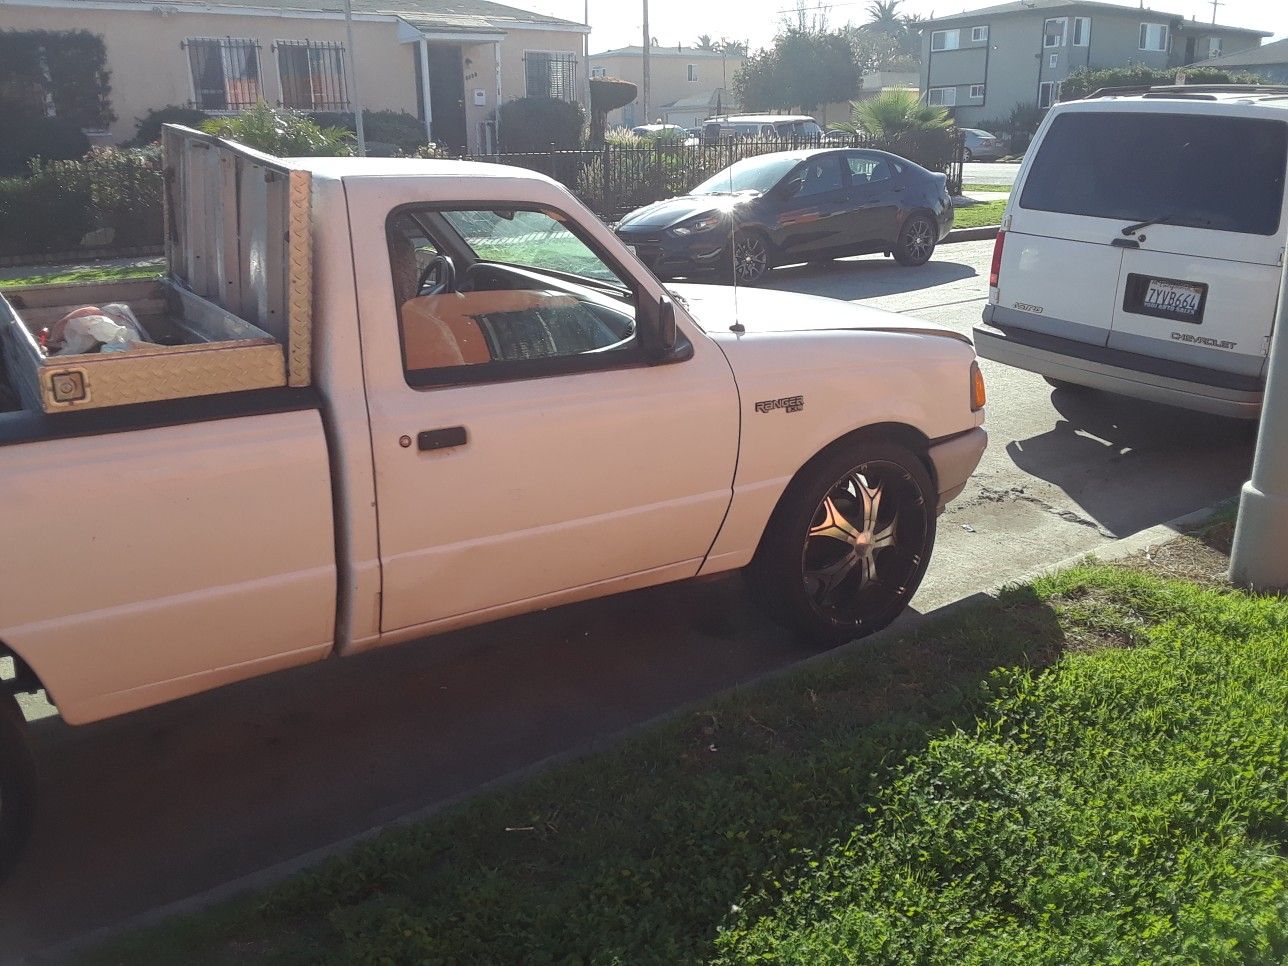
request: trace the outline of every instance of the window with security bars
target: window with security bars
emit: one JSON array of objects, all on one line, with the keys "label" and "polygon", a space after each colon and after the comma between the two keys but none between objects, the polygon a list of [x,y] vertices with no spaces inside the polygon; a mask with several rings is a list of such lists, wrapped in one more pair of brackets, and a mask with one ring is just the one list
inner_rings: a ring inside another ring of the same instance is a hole
[{"label": "window with security bars", "polygon": [[525,55],[526,95],[532,97],[547,97],[567,101],[576,101],[576,59],[573,53],[527,51]]},{"label": "window with security bars", "polygon": [[284,107],[316,111],[349,111],[344,59],[344,46],[338,43],[286,40],[279,40],[275,44],[282,95],[281,103]]},{"label": "window with security bars", "polygon": [[262,99],[258,43],[253,39],[220,38],[190,38],[183,43],[188,55],[194,94],[194,106],[201,110],[213,112],[227,112],[236,111],[253,106]]}]

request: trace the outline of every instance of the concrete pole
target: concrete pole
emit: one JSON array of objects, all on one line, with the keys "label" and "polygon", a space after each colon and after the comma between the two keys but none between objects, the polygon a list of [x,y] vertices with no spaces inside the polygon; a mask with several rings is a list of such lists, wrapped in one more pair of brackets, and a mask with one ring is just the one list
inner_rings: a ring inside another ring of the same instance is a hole
[{"label": "concrete pole", "polygon": [[352,15],[351,0],[344,0],[344,6],[351,77],[351,85],[358,153],[360,157],[366,157],[366,150],[363,115],[363,104],[361,98],[356,65],[356,55],[352,25]]},{"label": "concrete pole", "polygon": [[1230,575],[1234,585],[1260,591],[1288,591],[1288,330],[1288,257],[1285,257],[1269,359],[1263,406],[1251,480],[1243,485],[1231,556]]},{"label": "concrete pole", "polygon": [[651,39],[649,27],[649,21],[648,0],[643,0],[643,32],[642,87],[643,124],[652,124],[650,105],[650,67]]}]

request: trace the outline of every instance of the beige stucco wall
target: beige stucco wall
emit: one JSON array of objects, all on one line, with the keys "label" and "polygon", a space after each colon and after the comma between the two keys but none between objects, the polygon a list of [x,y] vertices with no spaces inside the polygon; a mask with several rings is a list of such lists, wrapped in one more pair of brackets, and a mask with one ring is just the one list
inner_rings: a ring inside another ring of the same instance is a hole
[{"label": "beige stucco wall", "polygon": [[[109,130],[113,142],[132,138],[139,118],[153,108],[191,103],[193,96],[187,51],[179,45],[190,37],[227,37],[258,40],[263,97],[271,104],[280,103],[281,89],[272,42],[283,39],[347,43],[344,20],[293,16],[176,12],[163,16],[147,8],[127,11],[3,5],[0,9],[0,29],[85,29],[103,36],[111,78],[111,104],[118,117]],[[397,21],[357,18],[354,23],[355,68],[364,105],[368,110],[400,110],[418,116],[420,96],[417,79],[418,44],[397,42]],[[578,98],[583,100],[586,70],[582,58],[582,35],[574,31],[517,29],[508,31],[501,43],[501,99],[507,101],[525,95],[524,51],[566,51],[577,55]],[[497,75],[494,43],[462,44],[464,75],[466,127],[470,150],[482,150],[481,128],[497,105]],[[476,104],[474,91],[483,90],[483,104]]]},{"label": "beige stucco wall", "polygon": [[[713,91],[719,88],[731,89],[735,75],[745,60],[739,56],[725,56],[722,70],[722,57],[690,50],[677,53],[674,49],[654,48],[650,58],[650,117],[644,117],[642,101],[643,68],[641,55],[591,56],[588,61],[591,68],[602,67],[608,76],[628,81],[640,87],[640,94],[635,103],[608,113],[608,126],[629,126],[650,123],[660,117],[662,106],[692,95]],[[699,78],[691,83],[687,78],[687,68],[690,63],[697,67]]]},{"label": "beige stucco wall", "polygon": [[[227,37],[258,40],[262,89],[267,102],[277,104],[281,95],[275,55],[270,46],[277,39],[302,39],[345,43],[345,26],[343,20],[317,20],[294,17],[177,13],[163,16],[150,10],[130,11],[0,6],[0,29],[85,29],[103,36],[111,78],[111,104],[118,118],[109,129],[114,141],[132,138],[138,119],[149,110],[173,104],[187,104],[193,99],[188,54],[179,44],[189,37]],[[418,112],[413,47],[396,42],[394,22],[354,22],[355,64],[361,93],[368,108]]]}]

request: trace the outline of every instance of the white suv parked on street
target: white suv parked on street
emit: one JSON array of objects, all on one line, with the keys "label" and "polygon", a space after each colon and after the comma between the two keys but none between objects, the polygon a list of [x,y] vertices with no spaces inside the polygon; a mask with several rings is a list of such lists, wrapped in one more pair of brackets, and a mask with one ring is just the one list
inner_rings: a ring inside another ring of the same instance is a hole
[{"label": "white suv parked on street", "polygon": [[1285,244],[1285,171],[1288,164],[1288,87],[1223,86],[1110,89],[1050,110],[1021,169],[995,244],[988,303],[974,334],[978,355],[1042,374],[1053,385],[1076,384],[1222,415],[1256,418],[1260,411],[1267,355],[1279,291]]}]

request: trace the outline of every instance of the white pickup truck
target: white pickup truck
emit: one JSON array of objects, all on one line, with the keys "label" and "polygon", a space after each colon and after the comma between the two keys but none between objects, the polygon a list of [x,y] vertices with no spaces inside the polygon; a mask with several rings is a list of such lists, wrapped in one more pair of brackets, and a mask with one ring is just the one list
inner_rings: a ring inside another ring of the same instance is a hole
[{"label": "white pickup truck", "polygon": [[[938,512],[961,491],[985,449],[983,386],[969,340],[938,326],[837,301],[782,293],[660,283],[599,220],[553,180],[524,170],[465,162],[362,159],[280,160],[174,127],[165,132],[168,278],[157,281],[8,290],[1,299],[0,444],[0,868],[13,861],[34,812],[34,775],[16,695],[44,690],[68,724],[91,722],[270,672],[586,598],[745,567],[770,612],[821,644],[850,640],[890,623],[913,595],[930,559]],[[126,302],[155,341],[120,352],[49,354],[41,332],[71,307]]]}]

